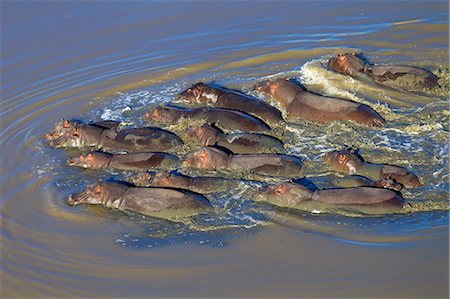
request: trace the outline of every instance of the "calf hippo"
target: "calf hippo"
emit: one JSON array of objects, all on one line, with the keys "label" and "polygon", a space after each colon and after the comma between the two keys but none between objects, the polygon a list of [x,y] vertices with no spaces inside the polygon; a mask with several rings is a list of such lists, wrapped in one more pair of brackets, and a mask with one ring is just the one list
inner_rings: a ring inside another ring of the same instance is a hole
[{"label": "calf hippo", "polygon": [[197,83],[179,94],[177,98],[185,103],[196,104],[206,104],[206,105],[218,108],[224,108],[242,111],[259,118],[270,124],[277,124],[284,121],[281,113],[278,109],[263,101],[240,92],[222,87],[216,87],[202,83]]},{"label": "calf hippo", "polygon": [[70,122],[66,120],[55,125],[55,129],[45,136],[51,147],[57,148],[68,147],[93,147],[107,151],[145,152],[148,151],[169,151],[183,144],[182,140],[175,134],[158,128],[139,128],[125,129],[118,131],[117,128],[120,123],[111,121],[86,124],[81,124]]},{"label": "calf hippo", "polygon": [[175,219],[190,216],[203,211],[211,207],[210,201],[202,195],[185,190],[179,190],[167,188],[152,187],[150,188],[130,187],[122,184],[112,183],[104,183],[100,181],[97,185],[89,185],[86,190],[78,194],[70,196],[68,200],[69,205],[85,204],[100,205],[121,210],[134,212],[150,216],[169,219]]},{"label": "calf hippo", "polygon": [[266,81],[256,85],[255,89],[270,96],[282,106],[286,109],[288,116],[292,118],[298,118],[321,123],[328,123],[338,120],[350,120],[363,125],[370,126],[383,126],[385,122],[383,118],[369,106],[348,100],[322,96],[305,90],[299,85],[286,79],[277,79],[272,81]]},{"label": "calf hippo", "polygon": [[364,186],[369,187],[376,187],[390,189],[395,191],[399,191],[402,189],[402,185],[398,183],[394,180],[389,178],[383,178],[379,180],[375,181],[370,179],[363,176],[355,175],[348,176],[334,179],[333,182],[336,185],[343,188]]},{"label": "calf hippo", "polygon": [[146,187],[151,186],[168,187],[185,189],[202,194],[207,194],[226,191],[230,189],[232,183],[236,183],[236,181],[224,178],[212,177],[191,177],[180,174],[177,174],[173,172],[151,173],[141,173],[131,177],[131,183],[132,183],[138,186]]},{"label": "calf hippo", "polygon": [[366,63],[359,55],[352,53],[346,53],[344,54],[338,54],[329,60],[328,64],[330,68],[339,73],[347,75],[352,75],[360,73],[365,74],[378,84],[390,87],[399,88],[406,90],[415,91],[427,88],[432,88],[438,85],[438,78],[433,74],[430,71],[417,67],[398,65],[374,65]]},{"label": "calf hippo", "polygon": [[373,164],[365,161],[358,155],[357,155],[353,149],[345,149],[338,151],[333,151],[325,154],[324,160],[327,165],[335,171],[352,175],[355,174],[362,175],[374,180],[391,179],[407,188],[414,188],[422,185],[417,176],[406,169],[402,167],[382,164]]},{"label": "calf hippo", "polygon": [[347,208],[369,214],[375,214],[394,213],[400,210],[403,205],[403,199],[395,192],[387,189],[368,187],[359,187],[339,189],[331,189],[317,190],[313,191],[302,185],[293,183],[282,183],[284,184],[275,185],[260,189],[258,193],[251,199],[257,202],[266,202],[283,207],[314,210],[326,207]]},{"label": "calf hippo", "polygon": [[183,118],[205,123],[214,123],[219,127],[226,130],[237,130],[251,132],[267,132],[271,130],[269,126],[260,119],[239,111],[219,108],[209,108],[209,107],[186,109],[167,105],[165,106],[158,106],[145,113],[144,118],[149,121],[172,124],[177,122]]},{"label": "calf hippo", "polygon": [[253,173],[281,177],[299,177],[301,171],[302,163],[301,159],[292,156],[273,154],[259,154],[237,155],[230,155],[218,149],[210,147],[205,147],[187,156],[185,160],[182,163],[183,166],[187,166],[192,168],[214,170],[241,171],[249,170]]},{"label": "calf hippo", "polygon": [[155,169],[162,169],[167,170],[175,168],[178,163],[178,159],[176,156],[164,153],[155,152],[120,154],[112,154],[100,152],[92,152],[85,155],[81,155],[78,157],[74,157],[67,160],[67,164],[70,166],[75,166],[87,169],[111,169],[137,171],[143,171]]},{"label": "calf hippo", "polygon": [[284,152],[284,146],[282,142],[276,138],[268,135],[257,133],[243,133],[225,134],[219,129],[211,125],[205,124],[198,127],[192,127],[186,130],[186,135],[188,139],[198,144],[205,146],[213,146],[215,145],[227,149],[236,154],[262,153],[277,152]]}]

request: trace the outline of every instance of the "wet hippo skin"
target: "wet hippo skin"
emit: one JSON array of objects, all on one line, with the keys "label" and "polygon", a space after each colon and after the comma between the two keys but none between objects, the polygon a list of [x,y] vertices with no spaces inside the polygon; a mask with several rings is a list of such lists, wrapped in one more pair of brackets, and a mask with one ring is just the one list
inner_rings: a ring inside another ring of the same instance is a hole
[{"label": "wet hippo skin", "polygon": [[352,53],[347,53],[343,54],[338,54],[327,62],[330,68],[339,73],[347,75],[353,75],[358,73],[362,73],[370,77],[374,81],[379,84],[391,87],[414,91],[420,90],[426,88],[432,88],[438,85],[438,78],[429,71],[422,68],[410,66],[398,65],[375,65],[367,63],[360,57],[360,54]]},{"label": "wet hippo skin", "polygon": [[333,170],[341,173],[362,175],[374,180],[391,179],[407,188],[412,188],[422,186],[422,185],[418,177],[413,173],[402,167],[382,164],[373,164],[365,161],[352,149],[345,149],[338,151],[333,151],[325,154],[324,159],[325,163]]},{"label": "wet hippo skin", "polygon": [[395,192],[384,188],[360,187],[337,189],[326,189],[313,191],[302,185],[293,183],[281,183],[283,184],[268,186],[259,190],[252,198],[255,202],[267,202],[278,206],[292,208],[301,208],[306,204],[321,203],[316,206],[320,207],[320,204],[332,205],[338,208],[342,207],[349,208],[366,213],[382,214],[385,213],[393,213],[399,211],[403,205],[403,199]]},{"label": "wet hippo skin", "polygon": [[[108,122],[101,122],[89,124],[81,124],[70,122],[66,120],[56,124],[54,130],[46,134],[45,137],[51,147],[59,148],[66,147],[93,147],[107,151],[145,152],[148,151],[169,151],[183,144],[182,140],[178,136],[173,133],[157,128],[148,127],[144,128],[134,128],[119,130],[117,128],[120,123],[110,121]],[[109,125],[106,128],[105,124]]]},{"label": "wet hippo skin", "polygon": [[185,190],[179,190],[167,188],[152,187],[148,188],[132,187],[123,184],[113,183],[105,183],[99,180],[98,184],[89,185],[83,192],[70,196],[68,200],[69,205],[87,204],[96,205],[102,205],[106,207],[126,211],[130,211],[151,216],[170,219],[189,216],[205,210],[211,207],[207,198],[199,194]]},{"label": "wet hippo skin", "polygon": [[122,170],[143,171],[155,169],[165,169],[167,170],[175,168],[178,164],[178,158],[175,156],[170,154],[157,152],[133,153],[125,154],[112,154],[100,152],[92,152],[85,155],[82,155],[68,159],[66,163],[70,166],[75,166],[87,169],[111,169]]},{"label": "wet hippo skin", "polygon": [[220,108],[224,108],[242,111],[255,116],[271,124],[277,124],[284,121],[281,112],[276,108],[267,103],[240,92],[222,87],[214,86],[203,83],[197,83],[185,90],[178,95],[177,99],[186,103],[195,104],[204,104],[213,107]]},{"label": "wet hippo skin", "polygon": [[301,171],[302,163],[301,159],[293,156],[274,154],[258,154],[236,155],[230,155],[216,148],[208,147],[203,147],[203,148],[187,156],[182,163],[183,166],[199,169],[237,171],[243,171],[247,170],[257,174],[285,177],[299,177]]},{"label": "wet hippo skin", "polygon": [[176,123],[182,118],[205,123],[213,123],[225,130],[239,130],[249,132],[267,132],[271,130],[267,124],[261,120],[253,116],[239,111],[219,108],[194,108],[188,109],[172,106],[165,106],[159,106],[151,109],[145,113],[144,117],[147,121],[151,121],[159,123],[172,124]]},{"label": "wet hippo skin", "polygon": [[320,123],[329,123],[333,121],[344,120],[350,120],[357,123],[368,126],[383,126],[385,121],[380,115],[367,105],[347,100],[323,96],[304,90],[301,86],[294,82],[284,79],[277,79],[270,81],[264,81],[257,84],[255,89],[271,97],[286,109],[287,115],[291,118],[297,118]]},{"label": "wet hippo skin", "polygon": [[198,127],[192,127],[186,130],[185,134],[189,140],[190,140],[204,146],[213,146],[215,145],[227,149],[236,154],[262,153],[275,152],[284,152],[284,146],[282,142],[276,138],[268,135],[257,133],[241,133],[225,134],[219,129],[211,125],[205,124]]}]

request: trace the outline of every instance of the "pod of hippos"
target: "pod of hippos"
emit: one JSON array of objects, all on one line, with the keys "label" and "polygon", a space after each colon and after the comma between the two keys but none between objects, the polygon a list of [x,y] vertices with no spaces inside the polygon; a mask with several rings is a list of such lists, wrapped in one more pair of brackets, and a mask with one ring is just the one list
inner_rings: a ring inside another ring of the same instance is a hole
[{"label": "pod of hippos", "polygon": [[[262,93],[284,110],[284,115],[280,110],[266,102],[235,90],[213,84],[197,83],[178,94],[176,101],[189,107],[179,107],[172,105],[152,107],[142,117],[151,124],[173,124],[185,119],[190,125],[179,135],[158,127],[130,128],[120,129],[120,123],[113,121],[99,121],[85,124],[64,120],[56,124],[54,129],[44,136],[52,148],[88,148],[90,152],[67,159],[67,165],[96,170],[114,169],[124,171],[137,171],[128,182],[111,183],[102,181],[88,186],[83,192],[69,196],[68,205],[91,204],[168,219],[186,217],[206,211],[212,207],[206,195],[225,191],[242,182],[233,178],[240,174],[252,174],[260,178],[273,177],[284,179],[285,183],[270,185],[254,190],[252,200],[289,208],[302,209],[306,206],[320,207],[324,205],[348,209],[367,214],[395,213],[402,208],[404,201],[400,193],[401,188],[414,188],[423,185],[412,171],[398,166],[378,164],[366,161],[353,149],[336,150],[325,154],[324,163],[333,171],[343,176],[334,180],[337,187],[320,190],[289,181],[302,177],[302,160],[298,157],[286,155],[283,142],[272,135],[272,127],[280,127],[287,121],[306,121],[324,123],[339,121],[350,121],[362,126],[385,126],[385,120],[369,106],[348,100],[323,96],[308,91],[293,81],[283,78],[255,83],[255,90]],[[382,66],[368,64],[357,53],[345,53],[331,58],[327,65],[334,71],[345,75],[364,74],[379,84],[405,90],[436,87],[437,79],[431,72],[417,67],[388,65]],[[196,144],[198,148],[183,156],[179,156],[181,149],[186,142]],[[210,174],[208,176],[188,176],[181,173],[186,168]]]}]

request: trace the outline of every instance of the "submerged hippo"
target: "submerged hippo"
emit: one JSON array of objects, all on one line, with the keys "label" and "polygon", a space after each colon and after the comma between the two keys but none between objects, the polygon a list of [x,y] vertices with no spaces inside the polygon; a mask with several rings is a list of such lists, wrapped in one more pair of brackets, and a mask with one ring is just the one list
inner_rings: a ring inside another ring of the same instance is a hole
[{"label": "submerged hippo", "polygon": [[172,124],[177,122],[182,118],[205,123],[214,123],[219,127],[226,130],[238,130],[250,132],[267,132],[271,130],[269,126],[260,119],[239,111],[219,108],[209,108],[209,107],[186,109],[167,105],[165,106],[158,106],[145,113],[144,118],[149,121]]},{"label": "submerged hippo", "polygon": [[166,153],[154,152],[119,154],[112,154],[100,152],[92,152],[85,155],[81,155],[78,157],[74,157],[67,160],[67,164],[70,166],[75,166],[90,169],[113,169],[122,170],[143,171],[155,169],[163,169],[167,170],[175,168],[178,163],[178,157]]},{"label": "submerged hippo", "polygon": [[211,125],[205,124],[198,127],[192,127],[186,130],[186,134],[187,138],[196,143],[205,146],[214,146],[214,145],[225,148],[236,154],[262,153],[275,152],[284,152],[284,146],[282,142],[276,138],[268,135],[257,133],[241,133],[225,134],[219,129]]},{"label": "submerged hippo", "polygon": [[325,154],[324,160],[327,165],[335,171],[353,175],[355,174],[365,176],[371,179],[377,180],[386,179],[391,179],[407,188],[414,188],[422,185],[418,177],[406,169],[402,167],[390,165],[378,164],[373,164],[365,161],[358,155],[357,155],[353,149],[346,149],[338,151],[333,151]]},{"label": "submerged hippo", "polygon": [[372,126],[383,126],[385,122],[383,118],[369,106],[348,100],[322,96],[305,90],[299,85],[286,79],[277,79],[272,81],[266,81],[256,84],[255,89],[270,96],[282,106],[286,109],[288,116],[294,118],[298,118],[321,123],[327,123],[338,120],[350,120],[363,125]]},{"label": "submerged hippo", "polygon": [[86,204],[101,205],[108,207],[126,211],[130,211],[155,217],[171,219],[190,216],[203,211],[211,207],[210,201],[202,195],[185,190],[178,190],[174,189],[153,187],[149,188],[131,187],[122,184],[112,183],[104,183],[100,181],[97,185],[89,185],[86,190],[78,194],[69,196],[68,205]]},{"label": "submerged hippo", "polygon": [[390,189],[395,191],[399,191],[402,189],[402,185],[398,183],[394,180],[390,178],[383,178],[379,180],[375,181],[363,176],[355,175],[349,175],[351,176],[342,177],[334,179],[333,182],[337,186],[345,188],[352,187],[360,187],[364,186],[369,187],[376,187]]},{"label": "submerged hippo", "polygon": [[230,155],[218,149],[210,147],[205,147],[187,156],[185,160],[182,163],[183,166],[187,166],[192,168],[214,170],[243,171],[248,170],[254,173],[258,174],[283,177],[299,177],[302,166],[302,162],[300,158],[286,155],[272,154],[259,154],[237,155]]},{"label": "submerged hippo", "polygon": [[257,202],[267,202],[278,206],[292,208],[303,209],[306,207],[310,209],[314,209],[332,205],[338,208],[342,207],[349,208],[365,213],[375,214],[392,213],[399,211],[403,205],[403,199],[395,192],[387,189],[368,187],[361,187],[338,189],[331,189],[317,190],[313,191],[302,185],[293,183],[282,183],[284,184],[274,185],[262,189],[251,199]]},{"label": "submerged hippo", "polygon": [[240,92],[222,87],[216,87],[202,83],[198,83],[178,94],[178,100],[192,104],[206,104],[213,107],[220,108],[224,108],[242,111],[255,116],[271,124],[277,124],[284,121],[281,112],[276,108],[265,102]]},{"label": "submerged hippo", "polygon": [[233,183],[236,183],[236,181],[224,178],[212,177],[191,177],[172,172],[150,173],[141,173],[131,177],[131,183],[136,185],[146,187],[151,186],[168,187],[185,189],[202,194],[206,194],[225,191],[229,189]]},{"label": "submerged hippo", "polygon": [[339,73],[347,75],[352,75],[360,73],[366,74],[368,76],[377,83],[382,85],[414,91],[434,87],[438,85],[438,78],[433,74],[430,71],[417,67],[398,65],[374,65],[366,63],[358,54],[352,53],[346,53],[344,54],[338,54],[329,60],[328,64],[330,68]]},{"label": "submerged hippo", "polygon": [[93,147],[107,151],[145,152],[148,151],[169,151],[183,144],[183,141],[175,134],[161,129],[148,127],[144,128],[139,128],[125,129],[118,131],[117,128],[120,123],[111,121],[86,124],[81,124],[70,122],[66,120],[55,125],[55,129],[45,136],[50,146],[55,148],[70,147]]}]

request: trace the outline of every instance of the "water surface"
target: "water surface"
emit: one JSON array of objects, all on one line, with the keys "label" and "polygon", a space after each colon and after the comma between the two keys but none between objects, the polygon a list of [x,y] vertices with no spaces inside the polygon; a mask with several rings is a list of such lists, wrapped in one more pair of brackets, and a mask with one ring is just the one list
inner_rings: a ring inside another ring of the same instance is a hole
[{"label": "water surface", "polygon": [[[1,297],[162,297],[369,297],[448,298],[448,207],[449,203],[448,116],[449,15],[447,1],[391,1],[181,2],[39,2],[5,1],[1,3],[2,87],[0,143],[2,152],[1,181]],[[316,124],[292,123],[277,131],[287,144],[287,152],[306,159],[304,174],[320,187],[329,186],[331,173],[322,163],[323,153],[346,146],[356,146],[368,161],[400,165],[415,171],[424,183],[423,187],[402,192],[407,204],[399,214],[368,218],[346,213],[308,213],[255,204],[249,200],[255,183],[244,182],[237,188],[210,197],[215,210],[177,223],[95,207],[69,207],[66,203],[68,195],[79,191],[97,179],[125,178],[128,174],[77,170],[65,167],[65,159],[80,152],[50,149],[42,137],[60,118],[84,120],[115,119],[131,126],[144,126],[140,116],[150,106],[171,101],[176,94],[197,81],[214,82],[262,97],[251,90],[256,81],[273,77],[292,77],[312,91],[369,104],[387,120],[387,127],[367,129],[351,123]],[[417,65],[429,69],[440,77],[440,88],[414,94],[380,87],[370,82],[361,82],[330,72],[325,63],[335,53],[361,50],[371,62]]]}]

